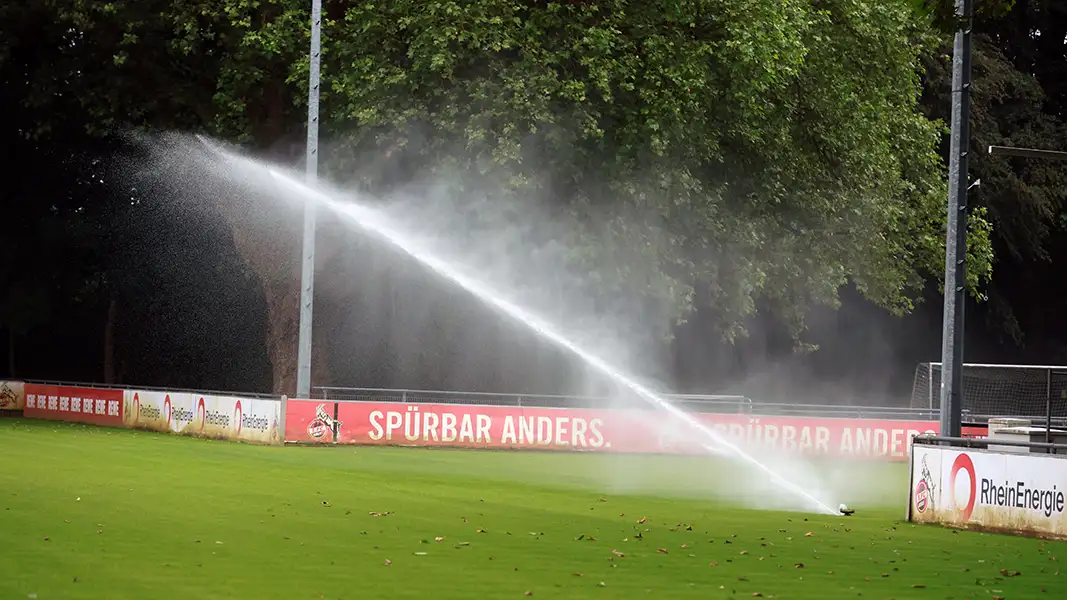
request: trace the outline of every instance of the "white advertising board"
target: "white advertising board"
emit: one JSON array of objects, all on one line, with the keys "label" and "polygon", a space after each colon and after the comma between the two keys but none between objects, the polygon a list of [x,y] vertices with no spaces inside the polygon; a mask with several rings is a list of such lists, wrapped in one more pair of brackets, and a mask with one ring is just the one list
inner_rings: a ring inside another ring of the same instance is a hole
[{"label": "white advertising board", "polygon": [[993,451],[916,445],[912,456],[908,514],[911,521],[940,523],[952,526],[1025,533],[1067,538],[1067,518],[1065,514],[1065,492],[1067,488],[1067,456],[1040,454],[1001,453]]},{"label": "white advertising board", "polygon": [[136,390],[125,390],[123,418],[125,427],[136,428],[178,434],[193,434],[195,429],[192,394],[176,392],[163,392]]},{"label": "white advertising board", "polygon": [[281,444],[281,404],[280,400],[204,395],[180,392],[175,393],[137,390],[126,390],[124,394],[124,426],[178,434],[209,437],[239,441],[275,444]]}]

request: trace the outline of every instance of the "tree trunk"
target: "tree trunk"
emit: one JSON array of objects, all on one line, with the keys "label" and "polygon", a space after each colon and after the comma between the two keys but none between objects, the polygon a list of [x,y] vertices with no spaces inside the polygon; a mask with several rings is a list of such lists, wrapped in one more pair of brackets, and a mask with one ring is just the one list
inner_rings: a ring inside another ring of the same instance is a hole
[{"label": "tree trunk", "polygon": [[112,296],[109,301],[104,334],[104,365],[103,382],[108,385],[112,385],[116,383],[115,378],[115,330],[117,318],[117,300]]},{"label": "tree trunk", "polygon": [[[235,198],[226,212],[231,224],[237,251],[256,274],[264,292],[267,308],[267,353],[272,366],[273,380],[272,393],[291,395],[296,393],[300,307],[300,291],[303,206],[294,211],[276,198]],[[295,136],[284,132],[284,122],[279,112],[284,108],[286,98],[281,90],[267,90],[266,111],[269,115],[255,134],[264,156],[274,161],[297,163],[296,156],[303,152],[303,144],[296,143]],[[325,336],[329,328],[316,325],[313,332],[312,357],[312,385],[323,385],[329,382]],[[317,260],[323,256],[317,251]]]}]

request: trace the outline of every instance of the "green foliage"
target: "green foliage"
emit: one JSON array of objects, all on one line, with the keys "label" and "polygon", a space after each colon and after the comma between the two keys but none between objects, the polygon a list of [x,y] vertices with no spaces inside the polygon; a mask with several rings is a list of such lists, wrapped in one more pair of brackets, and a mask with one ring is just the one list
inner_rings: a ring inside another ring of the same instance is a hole
[{"label": "green foliage", "polygon": [[[894,311],[909,311],[926,275],[943,272],[943,174],[937,148],[941,130],[917,111],[920,53],[932,43],[926,27],[903,2],[874,5],[849,1],[665,3],[634,5],[625,2],[521,4],[500,0],[476,3],[428,2],[362,3],[349,7],[343,18],[329,24],[330,119],[325,125],[349,140],[352,158],[377,147],[409,148],[414,162],[429,168],[505,174],[516,188],[546,186],[583,216],[605,203],[642,221],[616,219],[611,236],[589,236],[589,262],[604,262],[593,254],[626,255],[632,271],[654,271],[664,275],[654,288],[684,314],[693,298],[693,284],[707,285],[726,337],[737,335],[759,296],[770,296],[799,332],[808,306],[835,302],[838,288],[852,277],[867,296]],[[988,225],[977,212],[972,257],[972,289],[990,277]]]},{"label": "green foliage", "polygon": [[[1056,219],[1067,200],[1067,173],[1060,162],[990,156],[985,150],[990,144],[1053,149],[1061,147],[1065,136],[1064,124],[1047,105],[1052,98],[1043,90],[1043,84],[1030,73],[1019,70],[999,46],[1010,47],[1015,42],[1010,35],[989,35],[979,32],[974,37],[972,74],[969,171],[972,180],[981,179],[982,185],[969,195],[972,211],[983,211],[987,220],[996,224],[996,232],[985,230],[991,242],[975,242],[971,247],[973,261],[975,247],[995,246],[999,261],[1033,264],[1050,260],[1049,248],[1055,245]],[[948,120],[951,101],[951,44],[945,43],[940,52],[928,58],[928,79],[922,104],[930,118]],[[1010,284],[992,282],[985,289],[996,308],[994,314],[1004,321],[996,324],[1018,342],[1023,335],[1007,296],[1016,292]],[[988,261],[988,257],[970,264],[972,271]],[[972,222],[971,235],[983,235],[975,231],[977,224]]]},{"label": "green foliage", "polygon": [[[931,23],[940,31],[950,35],[958,29],[959,21],[957,14],[957,0],[909,0],[913,10],[919,16],[930,19]],[[974,0],[973,5],[973,16],[981,18],[994,19],[1002,18],[1010,12],[1015,5],[1016,0]]]},{"label": "green foliage", "polygon": [[[388,178],[368,178],[362,183],[383,190],[422,171],[446,173],[473,186],[492,182],[505,194],[547,196],[588,224],[586,234],[577,237],[578,262],[626,261],[604,284],[604,294],[633,293],[629,273],[656,273],[639,287],[682,319],[696,301],[715,306],[723,336],[735,337],[761,297],[768,298],[799,334],[810,306],[836,302],[838,288],[851,279],[866,296],[893,311],[911,310],[925,278],[943,272],[945,183],[937,150],[942,129],[919,113],[920,56],[933,46],[929,21],[907,0],[872,3],[855,0],[560,1],[357,0],[327,3],[324,23],[323,128],[338,145],[323,167],[336,175],[351,172],[370,154],[386,154],[405,167]],[[76,94],[94,131],[126,122],[208,131],[264,147],[300,128],[307,83],[308,3],[295,0],[158,1],[90,3],[79,0],[51,0],[38,9],[56,17],[52,32],[63,42],[54,69],[36,69],[31,105],[46,106],[60,89]],[[989,226],[976,212],[969,257],[974,291],[990,276]]]}]

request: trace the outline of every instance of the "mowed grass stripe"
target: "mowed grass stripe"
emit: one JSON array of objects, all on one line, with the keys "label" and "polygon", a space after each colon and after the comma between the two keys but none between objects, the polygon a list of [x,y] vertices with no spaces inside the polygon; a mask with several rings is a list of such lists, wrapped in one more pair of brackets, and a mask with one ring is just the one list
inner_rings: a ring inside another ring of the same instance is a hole
[{"label": "mowed grass stripe", "polygon": [[[732,480],[734,466],[701,459],[375,448],[272,448],[64,424],[4,419],[0,421],[0,565],[0,598],[200,598],[207,599],[518,598],[526,595],[554,598],[733,598],[737,597],[830,598],[1067,597],[1067,587],[1057,572],[1063,543],[900,524],[903,490],[846,518],[750,510],[690,496],[708,480],[690,477],[693,470],[721,469],[720,481]],[[903,467],[855,464],[856,472],[883,469],[893,489],[907,480]],[[612,494],[617,477],[641,495]]]}]

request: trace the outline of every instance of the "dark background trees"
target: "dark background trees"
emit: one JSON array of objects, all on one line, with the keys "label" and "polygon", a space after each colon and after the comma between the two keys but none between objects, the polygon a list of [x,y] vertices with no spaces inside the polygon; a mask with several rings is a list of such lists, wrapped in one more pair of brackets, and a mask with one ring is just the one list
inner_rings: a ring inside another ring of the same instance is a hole
[{"label": "dark background trees", "polygon": [[[642,216],[620,228],[575,237],[586,262],[596,264],[651,228],[660,232],[649,251],[627,255],[627,265],[659,278],[649,287],[625,279],[604,282],[594,293],[629,297],[648,289],[656,320],[673,338],[648,353],[663,358],[653,373],[679,391],[743,392],[776,400],[900,402],[916,363],[939,358],[944,185],[947,132],[938,140],[936,120],[947,121],[950,39],[907,1],[863,8],[831,0],[792,6],[756,0],[685,5],[591,3],[397,2],[382,6],[327,1],[323,171],[331,179],[387,196],[432,171],[519,201],[547,197],[569,211],[610,209]],[[127,126],[196,131],[243,143],[253,153],[300,168],[306,83],[307,9],[304,2],[81,2],[53,1],[0,8],[5,163],[12,174],[2,192],[6,244],[0,252],[0,324],[7,339],[1,363],[12,376],[227,389],[291,391],[294,382],[299,218],[241,218],[249,205],[222,202],[219,210],[188,210],[175,200],[174,182],[129,173],[138,156],[121,134]],[[968,305],[967,361],[1063,363],[1064,290],[1054,267],[1067,251],[1062,209],[1067,182],[1062,164],[989,157],[978,151],[993,143],[1063,150],[1067,9],[1048,0],[1018,2],[1008,11],[989,11],[977,21],[971,177],[980,179],[972,284],[988,300]],[[327,222],[323,231],[316,327],[316,383],[553,392],[569,386],[566,360],[420,273]]]}]

